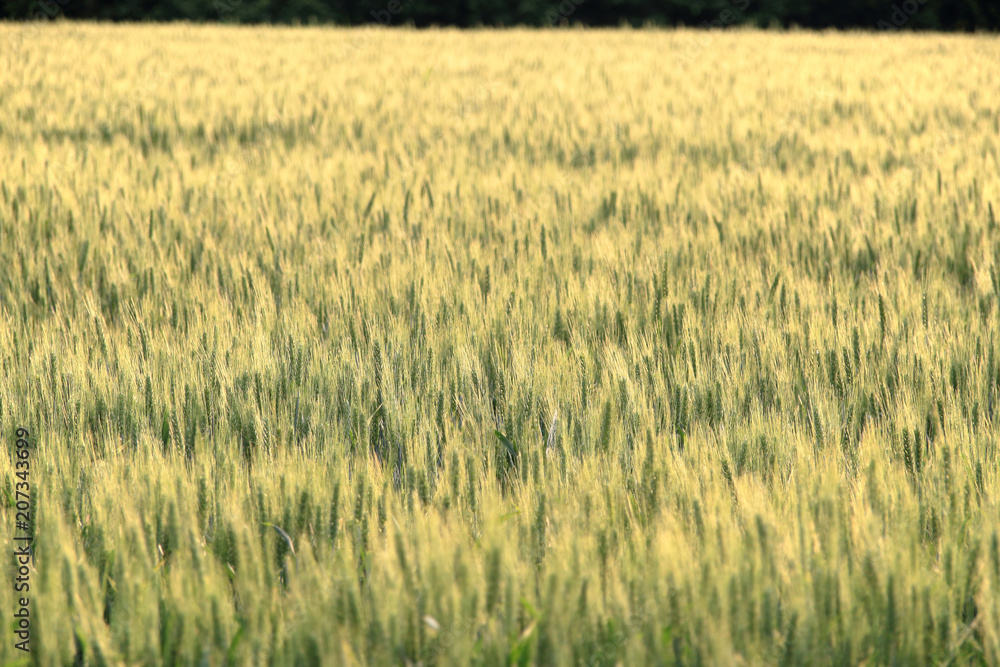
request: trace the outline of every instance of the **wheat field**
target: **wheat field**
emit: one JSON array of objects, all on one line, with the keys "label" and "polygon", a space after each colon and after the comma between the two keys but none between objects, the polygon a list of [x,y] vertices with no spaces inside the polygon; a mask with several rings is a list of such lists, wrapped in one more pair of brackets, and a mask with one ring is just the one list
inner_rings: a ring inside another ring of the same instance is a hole
[{"label": "wheat field", "polygon": [[[0,24],[0,431],[10,455],[0,460],[0,543],[14,550],[18,482],[31,484],[30,654],[15,648],[12,628],[0,644],[0,661],[44,665],[713,665],[1000,664],[1000,326],[1000,44],[991,36],[688,30],[415,30],[56,24]],[[17,608],[17,564],[9,559],[0,593],[4,619]],[[30,476],[17,477],[16,429],[30,432]]]}]

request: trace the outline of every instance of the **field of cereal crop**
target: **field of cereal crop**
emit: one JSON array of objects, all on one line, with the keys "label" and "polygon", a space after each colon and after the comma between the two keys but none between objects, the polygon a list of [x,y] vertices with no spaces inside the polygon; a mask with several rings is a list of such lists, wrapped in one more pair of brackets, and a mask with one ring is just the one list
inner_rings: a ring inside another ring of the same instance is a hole
[{"label": "field of cereal crop", "polygon": [[[758,664],[1000,664],[1000,178],[1000,45],[994,37],[813,32],[626,30],[405,30],[62,24],[0,24],[0,428],[8,456],[0,458],[0,544],[13,550],[16,535],[32,535],[35,557],[30,569],[31,664],[519,665]],[[16,491],[30,484],[30,530],[15,529]],[[0,589],[4,619],[18,607],[11,561]],[[29,430],[30,477],[14,454],[17,428]],[[0,642],[0,661],[22,658],[11,628]]]}]

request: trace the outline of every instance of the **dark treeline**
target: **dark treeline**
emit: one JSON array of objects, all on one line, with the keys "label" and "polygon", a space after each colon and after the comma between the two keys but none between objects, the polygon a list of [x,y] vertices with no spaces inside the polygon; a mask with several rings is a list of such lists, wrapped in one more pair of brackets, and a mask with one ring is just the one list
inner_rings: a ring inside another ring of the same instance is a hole
[{"label": "dark treeline", "polygon": [[0,0],[0,19],[45,19],[58,17],[118,21],[218,21],[238,23],[331,23],[345,25],[376,23],[387,25],[511,26],[516,25],[542,26],[576,24],[602,26],[658,24],[719,27],[742,24],[764,26],[891,30],[996,30],[1000,25],[1000,3],[990,0],[862,0],[847,3],[842,0],[637,0],[460,0],[450,3],[436,3],[425,0],[369,0],[358,2],[347,0],[121,0],[113,3],[94,0]]}]

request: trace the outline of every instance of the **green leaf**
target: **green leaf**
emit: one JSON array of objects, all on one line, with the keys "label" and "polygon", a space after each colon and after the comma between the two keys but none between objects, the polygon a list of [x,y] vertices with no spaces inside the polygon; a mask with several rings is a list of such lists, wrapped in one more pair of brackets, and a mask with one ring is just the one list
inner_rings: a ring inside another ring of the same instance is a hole
[{"label": "green leaf", "polygon": [[227,652],[226,665],[231,665],[235,664],[236,651],[239,643],[244,633],[245,626],[241,624],[238,630],[235,634],[231,642]]},{"label": "green leaf", "polygon": [[517,458],[517,451],[515,446],[509,438],[498,430],[495,430],[495,435],[504,446],[509,456],[512,463]]},{"label": "green leaf", "polygon": [[274,524],[266,522],[263,522],[263,525],[269,527],[273,528],[284,540],[287,544],[291,553],[294,555],[297,555],[291,538],[289,534],[280,527]]}]

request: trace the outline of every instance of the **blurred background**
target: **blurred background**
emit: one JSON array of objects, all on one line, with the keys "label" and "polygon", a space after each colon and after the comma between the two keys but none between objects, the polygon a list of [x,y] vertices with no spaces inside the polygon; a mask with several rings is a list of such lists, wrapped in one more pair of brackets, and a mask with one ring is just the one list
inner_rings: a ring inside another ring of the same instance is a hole
[{"label": "blurred background", "polygon": [[533,26],[572,25],[602,26],[683,25],[694,27],[722,27],[733,25],[886,30],[996,30],[1000,24],[1000,2],[989,0],[861,0],[853,2],[834,0],[586,0],[462,0],[443,4],[426,0],[369,0],[361,3],[348,0],[124,0],[108,3],[96,0],[0,0],[0,18],[19,20],[57,18],[123,21],[218,21],[240,23],[321,24],[446,25],[463,27],[528,25]]}]

